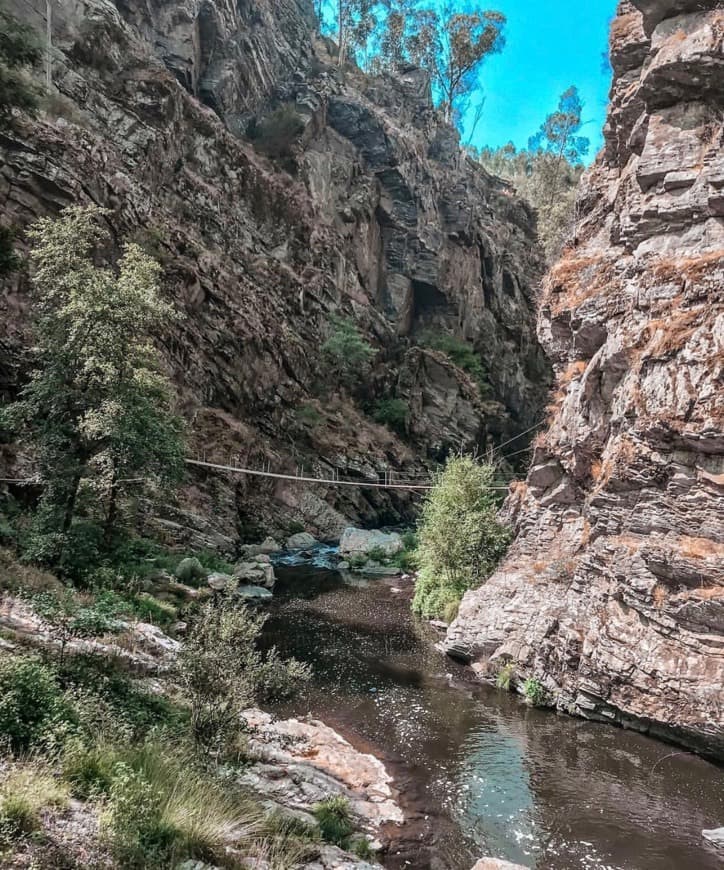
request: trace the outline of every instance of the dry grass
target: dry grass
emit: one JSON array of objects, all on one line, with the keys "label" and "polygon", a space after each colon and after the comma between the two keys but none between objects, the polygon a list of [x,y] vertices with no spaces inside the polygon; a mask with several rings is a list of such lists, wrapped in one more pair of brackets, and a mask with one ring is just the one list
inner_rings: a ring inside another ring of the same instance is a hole
[{"label": "dry grass", "polygon": [[683,281],[697,281],[704,277],[710,272],[718,268],[724,269],[724,254],[719,250],[692,257],[661,257],[652,265],[651,270],[653,276],[658,282],[679,284]]},{"label": "dry grass", "polygon": [[554,315],[576,307],[586,300],[612,288],[614,284],[614,274],[615,262],[605,259],[603,254],[585,257],[564,257],[550,271],[544,285],[544,300],[549,304]]},{"label": "dry grass", "polygon": [[677,540],[675,546],[681,556],[695,560],[718,556],[724,560],[724,545],[718,543],[707,538],[687,536],[680,536]]},{"label": "dry grass", "polygon": [[659,609],[663,607],[669,595],[669,590],[663,584],[657,584],[653,590],[652,597],[654,605]]},{"label": "dry grass", "polygon": [[29,565],[25,565],[19,562],[10,550],[0,548],[0,592],[16,592],[21,590],[30,595],[43,592],[59,592],[63,587],[59,580],[51,574]]},{"label": "dry grass", "polygon": [[643,353],[644,358],[653,358],[666,356],[681,350],[694,333],[700,324],[700,320],[707,314],[706,306],[699,306],[692,309],[674,311],[669,317],[652,320],[644,331],[649,337],[648,344]]},{"label": "dry grass", "polygon": [[68,805],[69,793],[67,786],[59,780],[45,764],[32,758],[13,765],[3,772],[3,779],[0,788],[0,843],[4,840],[8,842],[31,835],[42,827],[42,812],[48,809],[63,809]]}]

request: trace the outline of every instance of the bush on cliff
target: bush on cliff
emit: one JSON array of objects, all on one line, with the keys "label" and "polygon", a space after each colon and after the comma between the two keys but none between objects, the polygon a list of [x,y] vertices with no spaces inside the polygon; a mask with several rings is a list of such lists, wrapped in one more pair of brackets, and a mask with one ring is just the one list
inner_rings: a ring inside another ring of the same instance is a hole
[{"label": "bush on cliff", "polygon": [[40,45],[36,35],[32,28],[19,22],[16,18],[7,12],[3,2],[0,6],[0,127],[9,123],[16,108],[33,114],[37,108],[41,91],[28,76],[27,71],[39,63],[42,56]]},{"label": "bush on cliff", "polygon": [[290,157],[294,144],[304,130],[304,123],[292,104],[284,104],[273,111],[269,116],[258,122],[253,121],[247,129],[247,134],[254,144],[256,150],[271,157]]},{"label": "bush on cliff", "polygon": [[490,575],[505,552],[510,540],[510,531],[498,521],[495,491],[493,485],[495,471],[491,465],[483,464],[470,457],[460,456],[450,459],[437,479],[424,504],[418,530],[419,540],[416,556],[420,569],[413,601],[413,611],[423,616],[440,618],[451,613],[455,602],[459,601],[466,590],[479,585]]},{"label": "bush on cliff", "polygon": [[323,355],[330,375],[336,378],[340,383],[348,388],[356,386],[369,370],[376,351],[363,337],[351,319],[334,317],[332,321],[332,330],[329,336],[322,346]]}]

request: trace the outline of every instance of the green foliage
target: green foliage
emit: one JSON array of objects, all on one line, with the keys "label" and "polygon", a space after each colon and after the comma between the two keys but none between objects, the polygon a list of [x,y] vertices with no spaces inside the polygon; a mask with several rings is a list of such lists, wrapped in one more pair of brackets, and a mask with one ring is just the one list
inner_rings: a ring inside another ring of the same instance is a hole
[{"label": "green foliage", "polygon": [[480,356],[474,349],[470,343],[448,334],[436,334],[426,333],[421,338],[421,343],[445,354],[457,366],[469,374],[476,382],[482,395],[484,396],[491,390],[487,371]]},{"label": "green foliage", "polygon": [[507,19],[499,12],[481,9],[476,3],[461,11],[459,3],[428,4],[403,0],[343,0],[328,5],[319,1],[318,10],[321,31],[335,35],[338,46],[338,62],[341,67],[351,58],[372,72],[384,70],[396,71],[402,64],[411,62],[429,71],[434,96],[448,122],[461,115],[468,95],[479,87],[480,67],[487,57],[502,50],[504,44],[503,29]]},{"label": "green foliage", "polygon": [[452,3],[448,3],[440,9],[436,7],[420,10],[414,18],[411,31],[406,38],[405,50],[410,59],[430,72],[433,82],[433,89],[439,96],[439,101],[446,120],[452,121],[456,110],[460,111],[467,96],[479,86],[479,74],[482,63],[489,56],[502,50],[504,44],[503,29],[507,20],[502,13],[490,10],[456,11]]},{"label": "green foliage", "polygon": [[34,244],[30,259],[34,268],[36,367],[19,400],[3,412],[4,424],[16,429],[35,450],[44,486],[31,553],[45,564],[59,564],[66,550],[82,546],[88,531],[68,542],[81,488],[89,491],[95,504],[105,504],[104,545],[111,548],[123,497],[129,480],[137,481],[134,492],[142,491],[141,483],[154,488],[177,480],[183,468],[182,424],[172,411],[172,391],[168,379],[161,374],[159,357],[150,340],[174,315],[173,308],[161,299],[158,286],[159,266],[135,244],[125,244],[117,269],[95,266],[95,251],[111,242],[111,233],[100,225],[106,213],[95,207],[65,209],[58,220],[43,218],[27,233]]},{"label": "green foliage", "polygon": [[361,336],[353,320],[335,317],[332,321],[333,330],[322,346],[322,351],[331,374],[336,375],[342,385],[352,389],[369,371],[372,361],[376,354],[376,350]]},{"label": "green foliage", "polygon": [[374,407],[373,413],[373,417],[375,421],[392,429],[400,434],[404,434],[406,430],[409,413],[409,406],[404,400],[397,398],[388,398],[378,401]]},{"label": "green foliage", "polygon": [[376,854],[369,841],[363,837],[359,837],[352,842],[350,851],[363,861],[375,861]]},{"label": "green foliage", "polygon": [[313,808],[313,813],[318,823],[323,840],[345,849],[349,848],[354,830],[348,800],[341,796],[336,796],[324,800],[316,804]]},{"label": "green foliage", "polygon": [[429,617],[442,617],[451,602],[459,601],[466,590],[479,585],[491,574],[510,542],[510,532],[498,522],[495,495],[493,488],[494,467],[480,463],[470,457],[461,456],[450,459],[426,498],[418,528],[419,544],[416,555],[420,569],[413,601],[413,612]]},{"label": "green foliage", "polygon": [[78,721],[75,713],[65,699],[53,669],[34,658],[28,657],[2,657],[0,661],[0,740],[15,754],[53,743],[56,732],[72,726]]},{"label": "green foliage", "polygon": [[502,666],[499,670],[496,676],[496,685],[497,687],[506,691],[510,691],[512,681],[515,675],[515,663],[511,661]]},{"label": "green foliage", "polygon": [[28,70],[37,65],[41,58],[41,49],[35,33],[32,28],[22,24],[4,8],[0,5],[0,128],[7,125],[11,120],[15,109],[33,114],[37,108],[41,91],[32,81],[27,74]]},{"label": "green foliage", "polygon": [[548,116],[537,134],[530,138],[528,148],[518,151],[511,143],[498,149],[483,149],[479,156],[480,161],[488,170],[509,180],[515,185],[520,195],[531,203],[538,215],[538,232],[550,263],[557,258],[566,240],[574,231],[576,198],[579,181],[584,169],[582,161],[589,149],[589,139],[580,136],[582,104],[576,88],[572,86],[561,96],[557,111]]},{"label": "green foliage", "polygon": [[208,573],[200,561],[197,557],[186,557],[177,566],[175,570],[176,577],[183,583],[190,585],[196,585],[206,580]]},{"label": "green foliage", "polygon": [[41,822],[39,816],[28,799],[22,795],[11,794],[4,797],[0,803],[0,845],[8,844],[32,833],[41,827]]},{"label": "green foliage", "polygon": [[543,706],[546,702],[547,698],[547,694],[543,686],[538,679],[534,677],[529,677],[525,682],[523,686],[523,692],[527,701],[533,706]]},{"label": "green foliage", "polygon": [[193,758],[177,750],[173,755],[157,744],[148,743],[136,749],[127,750],[115,767],[103,827],[115,857],[123,868],[168,868],[189,858],[229,866],[226,848],[230,845],[245,846],[261,828],[261,814],[258,807],[230,788],[222,785],[198,767]]},{"label": "green foliage", "polygon": [[226,604],[207,604],[202,608],[182,648],[179,658],[179,676],[191,703],[191,721],[195,740],[206,752],[218,754],[235,741],[241,727],[241,711],[262,700],[288,696],[310,676],[309,668],[293,659],[282,661],[274,647],[265,654],[258,649],[258,640],[266,617],[255,614],[243,606],[236,608]]},{"label": "green foliage", "polygon": [[317,427],[324,419],[322,415],[313,405],[307,404],[302,404],[297,407],[295,411],[295,415],[298,421],[313,428]]},{"label": "green foliage", "polygon": [[80,739],[69,740],[65,747],[62,759],[62,771],[64,780],[69,784],[72,796],[82,800],[109,794],[113,783],[115,767],[118,762],[118,753],[110,744],[101,743],[88,745]]},{"label": "green foliage", "polygon": [[13,243],[15,235],[12,229],[8,227],[0,225],[0,278],[12,273],[18,269],[20,265],[20,259],[14,250]]},{"label": "green foliage", "polygon": [[247,130],[247,134],[254,144],[256,150],[271,157],[288,157],[292,154],[293,146],[304,130],[304,122],[295,109],[294,104],[284,104],[273,111],[270,115],[258,122],[250,124]]}]

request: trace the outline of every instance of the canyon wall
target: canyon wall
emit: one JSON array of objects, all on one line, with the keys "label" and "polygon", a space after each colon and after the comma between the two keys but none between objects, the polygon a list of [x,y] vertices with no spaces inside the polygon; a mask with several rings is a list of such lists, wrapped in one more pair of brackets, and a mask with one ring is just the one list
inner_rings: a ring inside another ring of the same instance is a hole
[{"label": "canyon wall", "polygon": [[[115,0],[53,0],[53,90],[37,120],[18,119],[13,129],[0,131],[0,196],[3,223],[21,230],[33,220],[72,203],[97,203],[109,209],[108,221],[115,239],[133,238],[158,257],[164,268],[164,289],[185,316],[163,336],[163,349],[193,435],[188,453],[258,467],[372,478],[385,467],[418,476],[452,449],[485,447],[517,435],[536,422],[545,400],[550,372],[535,333],[535,299],[543,269],[531,211],[508,186],[462,155],[455,132],[433,110],[428,79],[416,68],[373,79],[352,68],[341,71],[316,32],[309,0]],[[348,521],[393,522],[410,513],[412,496],[348,488],[301,488],[299,484],[194,474],[179,503],[151,520],[173,538],[222,545],[258,535],[262,527],[294,521],[325,535],[337,532]],[[29,279],[23,271],[0,284],[0,392],[10,399],[21,381],[28,338]],[[333,315],[352,318],[377,351],[371,375],[352,400],[321,363],[320,347],[332,328]],[[287,153],[271,158],[255,148],[247,132],[284,104],[303,128]],[[482,387],[427,340],[445,333],[469,342],[481,356],[487,372]],[[410,412],[402,434],[372,421],[374,404],[391,396],[406,402]],[[44,1],[8,0],[11,11],[44,32]],[[33,470],[8,444],[1,452],[5,477]]]},{"label": "canyon wall", "polygon": [[649,731],[717,757],[724,756],[724,245],[724,11],[716,0],[637,0],[621,3],[610,36],[614,78],[603,149],[583,182],[577,238],[546,278],[538,332],[555,365],[556,382],[546,430],[537,438],[528,480],[514,489],[504,506],[518,536],[504,564],[482,588],[467,593],[444,644],[450,653],[470,660],[481,673],[494,674],[506,661],[514,661],[519,678],[536,677],[546,687],[550,703],[561,710]]}]

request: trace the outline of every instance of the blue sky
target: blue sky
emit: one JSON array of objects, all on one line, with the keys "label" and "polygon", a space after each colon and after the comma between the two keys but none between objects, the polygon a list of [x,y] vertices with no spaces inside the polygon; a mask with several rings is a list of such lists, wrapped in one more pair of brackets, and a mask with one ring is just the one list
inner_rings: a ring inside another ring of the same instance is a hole
[{"label": "blue sky", "polygon": [[[472,138],[472,145],[498,147],[512,140],[517,147],[525,147],[529,136],[535,133],[546,115],[556,108],[559,95],[571,85],[577,86],[584,102],[582,134],[591,138],[590,161],[601,144],[610,78],[603,56],[607,49],[608,29],[616,8],[616,0],[500,0],[490,0],[485,5],[507,15],[506,45],[501,54],[488,58],[482,69],[481,79],[486,97],[482,115]],[[472,113],[479,97],[475,96],[464,120],[463,143],[468,140]]]}]

